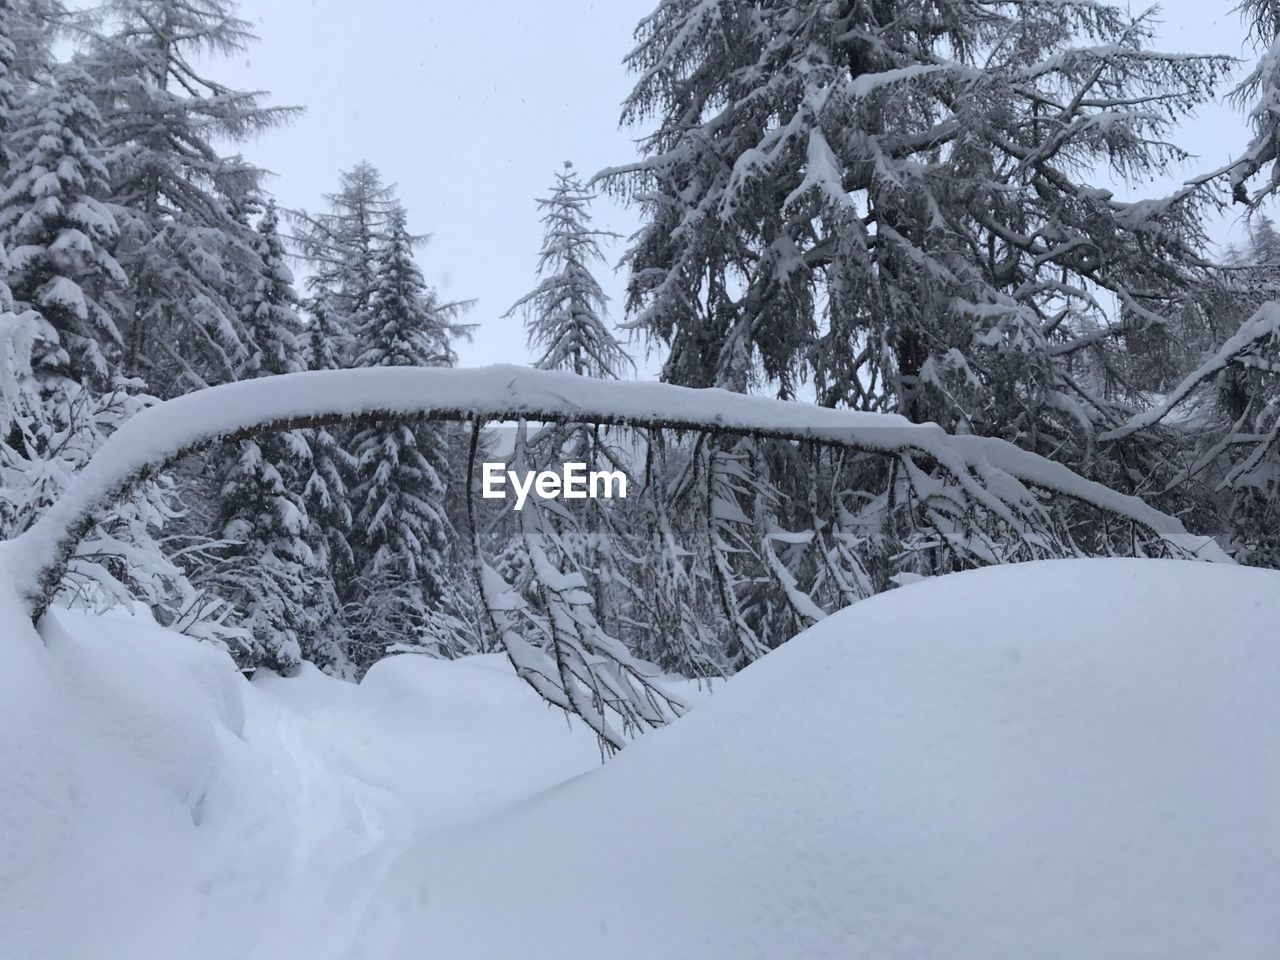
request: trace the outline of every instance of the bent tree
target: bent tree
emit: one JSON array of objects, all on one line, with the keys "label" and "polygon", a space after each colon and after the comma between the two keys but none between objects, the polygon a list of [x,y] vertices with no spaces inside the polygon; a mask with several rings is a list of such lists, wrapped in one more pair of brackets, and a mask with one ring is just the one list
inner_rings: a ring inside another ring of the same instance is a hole
[{"label": "bent tree", "polygon": [[[853,463],[874,461],[891,471],[889,519],[901,527],[894,542],[903,548],[945,553],[952,568],[1027,559],[1098,554],[1224,559],[1211,540],[1191,535],[1177,519],[1000,439],[948,434],[935,424],[917,424],[897,415],[838,410],[779,400],[657,383],[599,381],[573,374],[503,365],[476,369],[405,367],[292,373],[211,387],[161,403],[133,417],[111,436],[53,505],[24,533],[0,544],[0,569],[32,620],[46,611],[81,539],[135,486],[190,453],[214,443],[242,440],[265,432],[403,420],[464,421],[472,424],[471,490],[476,486],[475,451],[486,422],[576,423],[625,428],[637,436],[646,480],[653,478],[653,463],[682,449],[687,465],[681,483],[706,498],[702,532],[715,542],[735,519],[736,498],[752,496],[751,463],[757,440],[785,441],[798,459],[825,456],[841,466],[831,476]],[[593,613],[588,570],[569,569],[536,509],[521,520],[540,603],[533,605],[486,559],[470,502],[473,573],[490,625],[516,670],[543,698],[588,722],[607,750],[622,747],[628,727],[656,727],[682,711],[680,702],[662,691],[655,668],[602,628]],[[866,593],[865,565],[847,528],[859,519],[840,490],[826,499],[832,516],[815,519],[809,532],[736,529],[735,538],[765,537],[770,575],[778,578],[799,627]],[[720,616],[745,646],[761,636],[737,598],[733,580],[723,570],[715,583]],[[670,512],[652,482],[637,485],[651,501],[658,537],[670,535]],[[802,582],[783,558],[805,548],[816,554],[817,576]],[[736,450],[734,462],[715,464],[722,449]]]}]

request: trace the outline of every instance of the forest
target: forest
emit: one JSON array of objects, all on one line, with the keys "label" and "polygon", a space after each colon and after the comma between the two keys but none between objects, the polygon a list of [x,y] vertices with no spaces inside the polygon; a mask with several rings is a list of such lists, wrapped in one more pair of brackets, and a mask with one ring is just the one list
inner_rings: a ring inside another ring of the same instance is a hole
[{"label": "forest", "polygon": [[[636,765],[589,782],[608,808],[628,772],[666,769],[631,743],[652,728],[685,729],[682,778],[719,749],[699,704],[727,679],[723,723],[773,742],[748,700],[766,674],[748,669],[808,630],[818,639],[862,623],[871,653],[843,651],[815,715],[841,723],[834,696],[875,699],[879,644],[934,615],[910,597],[958,603],[960,625],[986,600],[1011,603],[1010,623],[1035,624],[1035,592],[1064,622],[1109,603],[1105,579],[1055,562],[1099,557],[1150,606],[1182,611],[1183,594],[1258,609],[1225,646],[1263,631],[1280,567],[1280,231],[1267,212],[1280,186],[1280,5],[1240,0],[1238,55],[1164,52],[1155,44],[1159,14],[1092,0],[654,0],[619,68],[631,87],[618,116],[635,149],[599,171],[564,162],[518,216],[538,217],[542,235],[520,298],[498,317],[432,286],[430,230],[372,158],[332,173],[331,190],[309,209],[282,205],[253,155],[258,136],[293,124],[302,109],[218,80],[220,65],[254,51],[254,24],[230,0],[0,0],[0,618],[14,631],[11,716],[39,726],[40,709],[23,707],[25,639],[38,626],[53,685],[171,668],[225,706],[233,680],[260,697],[331,696],[349,727],[327,747],[361,771],[353,730],[374,729],[372,698],[449,680],[487,690],[474,671],[500,663],[601,757],[637,750]],[[571,470],[621,478],[619,496],[491,496],[487,480]],[[152,662],[124,639],[92,670],[77,660],[81,634],[118,630],[123,617],[191,643]],[[1202,162],[1183,137],[1197,111],[1225,103],[1240,117],[1228,164]],[[510,331],[512,364],[465,368],[457,352],[481,323]],[[824,687],[813,643],[777,662],[789,703]],[[334,820],[398,824],[368,785]],[[633,211],[641,226],[621,237],[595,216],[602,199]],[[507,823],[510,850],[544,830],[534,807]],[[174,791],[198,828],[215,789]],[[358,780],[419,797],[392,764]],[[1111,630],[1142,634],[1137,600],[1119,601]],[[985,667],[944,649],[931,653],[962,677]],[[498,941],[447,956],[512,957]],[[839,952],[731,952],[724,957],[840,956]],[[217,721],[244,740],[244,705]],[[1070,679],[1078,652],[1048,641]],[[512,881],[537,901],[540,880],[515,872]],[[861,759],[893,783],[898,769],[869,754]],[[626,286],[621,303],[605,294],[615,273]],[[973,584],[969,607],[954,599],[955,583]],[[527,862],[554,860],[561,851],[530,849]],[[296,730],[278,754],[296,762]],[[1211,239],[1230,219],[1233,243]],[[1203,653],[1174,643],[1188,665]]]},{"label": "forest", "polygon": [[[641,132],[638,157],[587,176],[566,163],[539,202],[545,238],[530,289],[507,317],[524,324],[538,370],[565,370],[603,383],[630,378],[635,348],[659,354],[662,380],[936,424],[953,436],[998,438],[1159,510],[1242,564],[1278,565],[1276,318],[1270,306],[1280,240],[1263,207],[1275,184],[1275,68],[1267,55],[1231,86],[1229,58],[1152,51],[1148,18],[1093,4],[909,4],[885,23],[817,1],[755,5],[666,2],[640,24],[626,66],[637,79],[621,120]],[[565,419],[532,424],[493,455],[537,465],[576,460],[627,471],[638,496],[571,509],[537,506],[527,518],[484,502],[462,510],[479,479],[466,465],[498,440],[482,421],[426,423],[387,419],[267,433],[209,445],[156,471],[95,519],[58,581],[56,603],[92,609],[141,601],[162,625],[227,648],[241,664],[291,671],[302,659],[355,678],[394,646],[450,657],[499,648],[476,565],[520,605],[502,614],[536,650],[579,650],[585,687],[612,702],[595,666],[638,659],[686,676],[727,676],[834,610],[912,578],[1030,557],[1195,552],[1115,517],[1099,497],[1058,498],[977,478],[1003,505],[992,505],[934,456],[650,424]],[[469,325],[467,301],[446,302],[424,279],[409,215],[371,161],[339,172],[321,210],[279,210],[239,145],[293,113],[202,73],[205,61],[249,48],[254,36],[229,3],[120,0],[82,11],[39,0],[3,5],[0,183],[4,352],[0,512],[9,538],[33,526],[109,436],[147,406],[215,385],[304,371],[452,365]],[[1137,184],[1180,161],[1179,120],[1221,94],[1232,96],[1254,125],[1235,162],[1166,197],[1122,201],[1106,183]],[[590,201],[603,190],[639,205],[644,226],[625,243],[626,303],[611,323],[597,274],[607,269]],[[1233,202],[1247,207],[1244,242],[1219,254],[1208,243],[1202,221]],[[1260,44],[1276,32],[1270,5],[1248,2],[1244,30]]]}]

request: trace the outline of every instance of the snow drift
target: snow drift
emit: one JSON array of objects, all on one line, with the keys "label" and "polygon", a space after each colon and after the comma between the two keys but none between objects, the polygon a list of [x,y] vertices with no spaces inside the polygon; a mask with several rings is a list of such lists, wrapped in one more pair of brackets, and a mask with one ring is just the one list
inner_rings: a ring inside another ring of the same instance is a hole
[{"label": "snow drift", "polygon": [[1280,697],[1280,572],[1171,561],[1077,560],[998,567],[926,581],[867,600],[825,621],[742,673],[691,715],[633,745],[604,767],[447,843],[427,843],[396,863],[356,939],[358,958],[622,960],[829,960],[915,958],[1273,958],[1280,953]]},{"label": "snow drift", "polygon": [[358,687],[306,669],[301,677],[242,679],[226,655],[133,618],[52,613],[37,636],[16,604],[0,614],[7,654],[0,681],[0,950],[2,960],[408,960],[596,960],[774,960],[1226,957],[1259,960],[1280,954],[1280,738],[1279,572],[1176,561],[1076,560],[1001,567],[914,583],[839,613],[737,676],[684,718],[642,738],[601,768],[594,734],[543,704],[498,655],[445,663],[405,655],[379,663]]},{"label": "snow drift", "polygon": [[469,823],[601,763],[595,734],[543,703],[496,654],[448,663],[404,655],[379,662],[359,686],[332,679],[307,664],[301,676],[285,679],[264,672],[249,684],[224,652],[127,615],[96,617],[59,610],[46,615],[38,637],[24,613],[10,609],[0,620],[6,660],[0,674],[0,960],[338,960],[347,956],[369,896],[393,859],[414,841]]}]

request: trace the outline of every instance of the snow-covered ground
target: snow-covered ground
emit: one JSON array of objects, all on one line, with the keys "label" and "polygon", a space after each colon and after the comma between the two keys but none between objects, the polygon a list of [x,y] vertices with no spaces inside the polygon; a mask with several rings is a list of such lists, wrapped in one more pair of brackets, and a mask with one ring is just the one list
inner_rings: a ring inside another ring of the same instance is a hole
[{"label": "snow-covered ground", "polygon": [[438,837],[601,764],[594,734],[543,704],[498,655],[445,663],[407,654],[379,663],[358,686],[328,678],[312,668],[296,679],[261,674],[248,684],[224,654],[129,617],[91,617],[59,611],[47,616],[41,631],[48,650],[28,646],[0,684],[0,955],[4,960],[331,959],[349,956],[360,918],[388,865],[409,845]]},{"label": "snow-covered ground", "polygon": [[593,735],[543,706],[497,657],[442,663],[403,655],[378,665],[358,687],[318,675],[243,681],[223,655],[134,620],[56,613],[45,620],[43,645],[13,617],[0,689],[0,958],[181,958],[520,960],[739,960],[947,958],[1269,958],[1280,955],[1280,697],[1280,573],[1220,565],[1114,560],[1040,562],[917,582],[833,616],[731,680],[682,720],[637,742],[601,768]]}]

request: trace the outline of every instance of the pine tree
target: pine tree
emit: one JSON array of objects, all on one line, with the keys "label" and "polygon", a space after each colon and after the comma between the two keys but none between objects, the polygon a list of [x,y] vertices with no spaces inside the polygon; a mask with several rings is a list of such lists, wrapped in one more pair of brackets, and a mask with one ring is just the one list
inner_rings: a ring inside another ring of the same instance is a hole
[{"label": "pine tree", "polygon": [[[1241,157],[1226,168],[1233,196],[1237,202],[1255,206],[1280,189],[1280,167],[1276,162],[1280,155],[1280,10],[1271,0],[1242,0],[1237,8],[1247,28],[1249,38],[1259,55],[1254,67],[1232,92],[1233,100],[1248,111],[1253,134]],[[1268,167],[1270,171],[1266,180],[1254,193],[1250,194],[1249,181]]]},{"label": "pine tree", "polygon": [[[375,290],[377,254],[388,238],[388,221],[396,204],[393,187],[384,185],[376,167],[363,161],[350,170],[341,172],[339,190],[326,196],[327,210],[318,214],[296,213],[297,246],[309,269],[308,369],[338,369],[357,364],[357,332],[368,319],[370,304]],[[306,490],[309,513],[317,525],[313,543],[344,599],[352,599],[359,568],[351,540],[353,520],[352,489],[358,474],[350,430],[330,429],[312,432],[313,468]]]},{"label": "pine tree", "polygon": [[[37,342],[39,318],[31,311],[17,313],[8,281],[10,265],[4,232],[0,230],[0,439],[5,462],[12,460],[12,448],[22,445],[22,422],[26,411],[37,405],[31,359]],[[14,123],[17,98],[17,78],[13,72],[18,53],[14,39],[16,20],[13,0],[0,0],[0,189],[8,188],[11,166],[16,158],[11,142],[11,131]],[[5,530],[11,529],[15,519],[9,503],[4,501],[0,518]]]},{"label": "pine tree", "polygon": [[[506,318],[523,311],[529,345],[539,354],[534,366],[603,379],[618,379],[633,362],[604,322],[608,299],[592,271],[603,259],[599,240],[617,235],[593,228],[589,206],[594,197],[585,187],[570,161],[557,174],[549,196],[538,201],[544,233],[536,270],[541,282],[507,311]],[[651,625],[638,613],[635,575],[639,554],[619,512],[609,510],[601,501],[587,501],[582,511],[548,510],[537,520],[541,528],[553,530],[560,549],[543,554],[549,559],[561,555],[565,564],[595,571],[594,618],[604,627],[621,635],[645,635]],[[547,425],[529,444],[529,455],[537,470],[564,461],[590,464],[589,469],[629,469],[625,456],[615,445],[626,436],[607,439],[599,427],[570,424]],[[537,504],[525,508],[543,513]]]},{"label": "pine tree", "polygon": [[[335,369],[360,364],[361,338],[378,284],[377,263],[389,237],[389,223],[396,204],[394,188],[383,184],[379,171],[366,161],[340,173],[339,190],[326,196],[327,210],[318,214],[296,213],[296,244],[309,269],[309,366],[313,369]],[[341,600],[350,638],[360,638],[349,650],[359,668],[381,657],[390,643],[411,642],[423,625],[420,584],[386,568],[368,569],[365,537],[355,535],[358,487],[361,481],[357,444],[370,435],[339,428],[310,432],[314,466],[304,492],[313,527],[311,541]]]},{"label": "pine tree", "polygon": [[[10,125],[10,183],[0,199],[0,234],[15,253],[7,267],[22,313],[10,317],[5,332],[5,428],[0,461],[4,522],[9,534],[25,529],[55,500],[111,433],[152,400],[141,383],[119,373],[121,293],[125,278],[113,255],[118,227],[105,197],[108,188],[99,139],[101,120],[89,94],[93,84],[75,60],[46,70],[39,85],[30,84]],[[215,603],[193,613],[194,589],[185,570],[164,556],[157,534],[177,517],[178,499],[170,477],[154,477],[100,518],[92,534],[80,544],[59,594],[59,601],[94,608],[143,599],[159,621],[214,640],[226,638],[223,608]]]},{"label": "pine tree", "polygon": [[[59,0],[0,0],[0,101],[0,122],[15,111],[19,102],[47,83],[50,75],[57,67],[54,49],[57,42],[65,38],[68,27],[78,18]],[[0,129],[0,153],[6,152],[5,134],[12,134],[12,128]]]},{"label": "pine tree", "polygon": [[[376,638],[365,657],[376,658],[385,642],[410,642],[417,638],[405,634],[407,624],[422,630],[433,608],[439,610],[450,590],[444,573],[453,537],[444,501],[447,473],[448,435],[441,427],[387,422],[359,431],[351,445],[358,464],[359,481],[353,492],[355,529],[361,533],[356,548],[356,565],[359,573],[356,603],[389,611],[383,626],[367,623],[363,632]],[[387,239],[374,262],[375,283],[366,314],[356,332],[357,367],[451,365],[456,361],[452,342],[462,331],[454,320],[464,305],[441,303],[425,282],[413,256],[414,237],[408,232],[404,209],[397,207],[391,210],[387,226]],[[395,598],[384,604],[377,598]]]},{"label": "pine tree", "polygon": [[[243,613],[254,642],[251,658],[263,660],[276,669],[293,670],[303,657],[329,662],[338,659],[339,644],[332,633],[337,606],[326,571],[321,570],[308,541],[309,525],[302,490],[311,470],[311,450],[302,431],[287,431],[240,441],[226,467],[221,490],[220,519],[223,537],[238,544],[237,557],[242,563],[235,576],[223,584],[224,595]],[[247,357],[239,373],[242,378],[286,374],[303,370],[302,332],[291,275],[286,265],[274,206],[269,204],[259,223],[254,250],[261,264],[243,308],[241,320],[246,336]]]},{"label": "pine tree", "polygon": [[17,78],[14,70],[18,53],[14,40],[15,16],[13,0],[0,0],[0,185],[7,185],[9,181],[9,171],[15,158],[10,141],[13,117],[17,98]]},{"label": "pine tree", "polygon": [[115,219],[103,200],[107,190],[107,173],[101,159],[100,117],[89,95],[93,81],[75,63],[62,66],[25,110],[14,140],[31,146],[12,161],[10,185],[0,197],[0,227],[10,252],[10,286],[16,299],[39,313],[47,325],[45,354],[36,362],[50,372],[81,382],[91,376],[100,383],[109,382],[112,367],[105,354],[118,351],[120,336],[117,322],[122,310],[118,294],[126,279],[112,252],[119,233]]},{"label": "pine tree", "polygon": [[[1254,334],[1250,347],[1217,373],[1208,402],[1189,416],[1197,426],[1198,451],[1188,473],[1208,481],[1230,553],[1243,563],[1280,568],[1280,405],[1280,322],[1268,333]],[[1256,323],[1257,305],[1280,300],[1280,235],[1270,217],[1257,213],[1249,221],[1248,242],[1227,278],[1228,296],[1212,303],[1218,335],[1212,345],[1216,349]]]},{"label": "pine tree", "polygon": [[[356,473],[356,461],[341,442],[337,433],[326,427],[305,432],[311,453],[310,472],[305,483],[303,495],[311,530],[308,538],[320,568],[328,572],[330,583],[337,584],[348,583],[355,572],[355,559],[351,544],[352,522],[349,486]],[[309,309],[310,321],[307,327],[307,368],[314,370],[339,369],[342,365],[338,350],[342,337],[323,301],[313,301]]]},{"label": "pine tree", "polygon": [[598,239],[617,235],[591,228],[589,205],[594,196],[585,189],[570,162],[565,162],[563,171],[557,172],[550,197],[537,201],[543,211],[544,239],[538,261],[539,286],[519,300],[504,316],[524,310],[530,346],[540,353],[533,366],[542,369],[561,369],[587,376],[616,379],[630,362],[624,350],[603,322],[607,298],[591,271],[594,264],[603,261]]},{"label": "pine tree", "polygon": [[109,356],[119,350],[116,292],[124,279],[111,253],[117,234],[115,219],[100,199],[106,188],[98,141],[99,116],[86,94],[90,82],[76,64],[66,64],[51,74],[47,85],[32,92],[15,118],[10,183],[0,196],[0,237],[8,252],[7,289],[23,319],[24,339],[11,363],[22,372],[11,406],[5,455],[10,529],[22,529],[51,503],[116,422],[121,409],[111,392],[121,388]]},{"label": "pine tree", "polygon": [[[629,325],[666,347],[664,381],[795,396],[807,380],[822,405],[895,412],[959,432],[998,436],[1062,460],[1123,491],[1161,489],[1171,474],[1177,442],[1160,429],[1105,444],[1098,441],[1147,399],[1129,380],[1128,344],[1165,338],[1187,294],[1212,280],[1199,221],[1208,193],[1195,187],[1156,201],[1123,201],[1096,183],[1099,168],[1128,183],[1147,179],[1185,155],[1169,138],[1174,122],[1208,97],[1228,66],[1226,58],[1159,54],[1147,49],[1151,24],[1105,4],[932,3],[834,4],[819,0],[669,0],[641,22],[629,64],[641,77],[624,107],[624,122],[655,124],[641,142],[642,160],[599,175],[611,189],[639,202],[645,223],[627,252]],[[954,520],[926,497],[934,466],[876,464],[834,478],[865,498],[866,555],[843,557],[829,524],[807,511],[804,490],[822,485],[815,461],[786,446],[712,439],[703,453],[700,481],[708,529],[698,565],[713,587],[731,635],[727,659],[738,666],[859,592],[853,585],[865,573],[881,588],[900,573],[939,573],[975,562],[976,552],[1016,550],[997,528],[982,545],[957,538]]]},{"label": "pine tree", "polygon": [[357,328],[367,315],[376,282],[374,267],[377,251],[387,238],[389,216],[396,204],[394,188],[383,184],[380,172],[367,160],[340,174],[339,191],[326,195],[327,211],[317,215],[298,214],[299,247],[310,268],[308,283],[312,303],[325,311],[325,322],[331,333],[326,349],[344,366],[354,361],[354,339]]},{"label": "pine tree", "polygon": [[259,222],[254,250],[260,266],[252,280],[252,289],[241,310],[241,323],[246,334],[247,358],[238,373],[243,378],[298,372],[305,368],[302,323],[296,311],[297,297],[293,287],[293,277],[285,262],[286,255],[278,230],[279,219],[274,202],[270,200]]},{"label": "pine tree", "polygon": [[1122,439],[1164,423],[1181,442],[1168,485],[1180,493],[1180,513],[1201,529],[1212,532],[1239,562],[1276,567],[1280,562],[1280,451],[1280,235],[1269,218],[1255,211],[1250,219],[1246,246],[1230,248],[1215,280],[1189,298],[1176,333],[1191,355],[1177,376],[1154,395],[1150,404],[1102,439]]},{"label": "pine tree", "polygon": [[106,123],[113,199],[120,209],[121,240],[117,255],[130,281],[129,315],[124,326],[127,371],[145,375],[153,392],[169,396],[200,385],[232,379],[249,352],[233,298],[256,267],[254,239],[244,214],[258,204],[262,171],[238,156],[223,153],[221,142],[240,142],[268,127],[287,120],[292,110],[262,106],[260,93],[232,90],[200,73],[195,61],[207,53],[232,54],[245,50],[254,37],[227,0],[107,0],[98,12],[107,32],[91,44],[90,53]]},{"label": "pine tree", "polygon": [[[670,347],[662,377],[673,382],[744,390],[767,382],[789,397],[802,379],[813,378],[820,403],[899,412],[972,432],[997,434],[1083,461],[1092,432],[1122,418],[1096,376],[1116,339],[1136,326],[1158,326],[1201,266],[1196,190],[1157,202],[1123,202],[1087,179],[1101,165],[1122,179],[1152,176],[1183,153],[1167,139],[1173,121],[1207,98],[1228,64],[1225,58],[1163,55],[1145,49],[1151,26],[1103,3],[954,3],[834,4],[819,0],[771,0],[750,6],[727,0],[670,0],[642,22],[629,65],[642,75],[623,116],[633,124],[655,116],[658,128],[642,141],[644,160],[605,173],[612,187],[639,197],[646,221],[628,255],[631,323]],[[1100,293],[1115,298],[1122,315],[1113,317]]]}]

